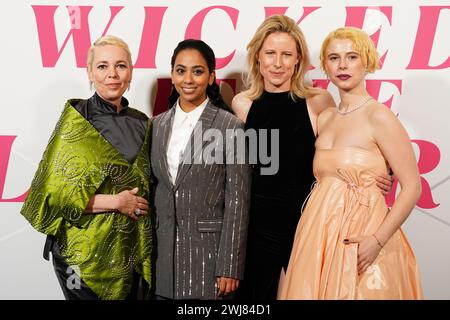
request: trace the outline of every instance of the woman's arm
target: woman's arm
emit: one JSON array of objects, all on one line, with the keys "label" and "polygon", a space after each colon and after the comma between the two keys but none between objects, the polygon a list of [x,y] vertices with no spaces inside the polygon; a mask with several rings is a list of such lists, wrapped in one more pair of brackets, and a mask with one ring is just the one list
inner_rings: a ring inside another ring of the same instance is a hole
[{"label": "woman's arm", "polygon": [[[240,148],[238,146],[239,140],[236,135],[234,130],[244,130],[244,124],[233,116],[228,115],[224,123],[229,123],[226,129],[225,149],[227,153],[224,155],[225,163],[226,177],[223,185],[225,197],[224,202],[222,226],[217,253],[215,273],[217,278],[218,290],[218,295],[226,295],[233,291],[238,287],[239,283],[238,279],[242,279],[245,265],[245,256],[250,198],[251,170],[247,160],[242,158],[238,153]],[[228,117],[234,118],[229,122]]]},{"label": "woman's arm", "polygon": [[393,184],[394,178],[394,176],[392,172],[390,173],[392,174],[382,174],[376,177],[376,183],[377,187],[381,190],[384,196],[388,195],[391,190]]},{"label": "woman's arm", "polygon": [[410,214],[419,198],[421,193],[421,186],[419,173],[415,156],[408,134],[396,116],[387,108],[384,106],[374,112],[371,119],[374,138],[379,147],[399,181],[401,190],[392,207],[390,212],[382,224],[377,231],[375,235],[383,245],[387,242],[390,238],[400,227]]},{"label": "woman's arm", "polygon": [[373,235],[357,237],[352,239],[344,240],[345,244],[352,243],[359,243],[358,252],[358,271],[362,274],[374,261],[383,247],[400,227],[410,214],[421,194],[421,187],[419,175],[415,157],[409,137],[401,123],[391,111],[383,105],[374,110],[370,116],[370,121],[375,141],[394,172],[395,172],[401,186],[401,190],[386,218]]},{"label": "woman's arm", "polygon": [[317,136],[319,131],[318,130],[318,119],[320,114],[326,110],[330,108],[335,109],[336,105],[333,98],[330,93],[326,90],[319,88],[314,88],[315,95],[307,98],[306,101],[311,122],[312,127],[315,135]]},{"label": "woman's arm", "polygon": [[148,215],[148,201],[141,197],[134,195],[138,192],[138,188],[135,188],[131,190],[126,190],[119,193],[115,195],[101,194],[97,194],[91,197],[87,206],[84,212],[87,214],[95,214],[102,213],[110,211],[116,211],[128,215],[131,219],[137,220],[138,218],[135,213],[138,208],[140,211],[140,215]]}]

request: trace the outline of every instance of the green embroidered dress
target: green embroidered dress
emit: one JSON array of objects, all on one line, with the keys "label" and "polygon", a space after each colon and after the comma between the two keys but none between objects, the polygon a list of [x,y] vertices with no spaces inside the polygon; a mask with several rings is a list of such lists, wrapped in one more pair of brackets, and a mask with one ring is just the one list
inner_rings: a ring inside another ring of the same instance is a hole
[{"label": "green embroidered dress", "polygon": [[36,230],[48,235],[54,235],[57,239],[61,253],[68,265],[77,266],[80,271],[80,277],[100,299],[124,299],[130,291],[134,271],[138,272],[150,285],[151,273],[151,262],[150,258],[152,245],[150,215],[140,217],[136,222],[122,213],[111,212],[96,214],[87,214],[83,212],[92,196],[96,194],[115,194],[138,186],[140,196],[149,199],[150,177],[149,142],[151,132],[149,123],[147,128],[144,141],[135,161],[131,165],[74,107],[80,100],[69,100],[66,105],[46,148],[21,212]]}]

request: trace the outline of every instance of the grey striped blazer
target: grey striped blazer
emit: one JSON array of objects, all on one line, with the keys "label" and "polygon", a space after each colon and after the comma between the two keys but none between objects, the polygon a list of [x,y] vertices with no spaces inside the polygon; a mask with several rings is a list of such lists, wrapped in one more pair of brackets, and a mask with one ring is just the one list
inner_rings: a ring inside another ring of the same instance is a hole
[{"label": "grey striped blazer", "polygon": [[[154,195],[156,242],[155,293],[161,296],[174,299],[217,299],[216,276],[243,279],[250,195],[250,169],[248,164],[224,163],[193,163],[211,142],[206,141],[200,144],[201,148],[190,152],[186,149],[173,185],[170,180],[167,162],[167,147],[171,132],[175,111],[175,107],[153,118],[152,135],[151,162],[156,185]],[[216,107],[209,101],[194,130],[203,134],[210,128],[219,129],[224,138],[227,133],[226,129],[244,129],[244,124],[232,114]],[[194,139],[194,132],[188,144],[192,146]],[[223,159],[225,159],[225,150],[230,146],[224,146]]]}]

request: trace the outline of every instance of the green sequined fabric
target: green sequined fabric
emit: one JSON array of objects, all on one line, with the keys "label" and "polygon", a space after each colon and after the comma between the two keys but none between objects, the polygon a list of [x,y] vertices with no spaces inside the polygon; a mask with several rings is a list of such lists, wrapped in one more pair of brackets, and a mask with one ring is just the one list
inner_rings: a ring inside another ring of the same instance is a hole
[{"label": "green sequined fabric", "polygon": [[151,259],[152,238],[150,215],[140,217],[137,222],[120,213],[110,212],[99,214],[84,214],[84,210],[93,194],[114,194],[137,187],[139,196],[149,199],[150,181],[149,141],[151,133],[150,124],[147,129],[145,139],[137,158],[133,164],[128,163],[113,146],[108,143],[88,121],[73,108],[79,100],[69,100],[65,107],[47,146],[34,178],[26,200],[22,208],[21,213],[37,231],[56,237],[60,248],[61,254],[69,265],[77,267],[84,282],[102,299],[124,299],[130,291],[134,271],[139,272],[150,285],[151,275]]}]

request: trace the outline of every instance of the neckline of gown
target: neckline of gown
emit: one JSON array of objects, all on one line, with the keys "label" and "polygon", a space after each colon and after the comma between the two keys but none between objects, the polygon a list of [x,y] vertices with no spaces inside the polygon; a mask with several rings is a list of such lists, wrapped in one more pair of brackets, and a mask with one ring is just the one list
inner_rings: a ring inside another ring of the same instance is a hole
[{"label": "neckline of gown", "polygon": [[316,152],[319,151],[344,151],[346,150],[351,151],[355,151],[363,153],[372,154],[381,157],[383,157],[382,154],[377,152],[365,149],[360,147],[346,146],[347,147],[342,147],[324,148],[316,148]]},{"label": "neckline of gown", "polygon": [[281,98],[282,99],[289,99],[290,97],[289,95],[290,91],[276,92],[269,92],[265,90],[264,89],[262,96],[262,98],[269,100],[267,101],[279,102]]}]

